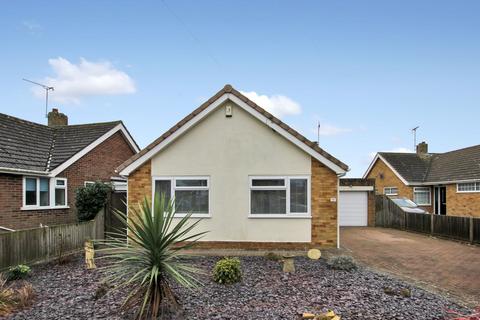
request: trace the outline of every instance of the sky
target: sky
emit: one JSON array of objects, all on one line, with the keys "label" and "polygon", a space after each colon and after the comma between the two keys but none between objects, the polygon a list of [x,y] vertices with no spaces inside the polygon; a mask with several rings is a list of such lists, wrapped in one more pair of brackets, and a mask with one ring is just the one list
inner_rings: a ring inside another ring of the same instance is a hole
[{"label": "sky", "polygon": [[320,146],[351,167],[349,177],[362,176],[376,151],[413,151],[412,128],[418,126],[417,141],[428,141],[430,152],[442,152],[480,144],[480,1],[468,1],[183,1],[47,1],[5,1],[0,4],[0,90],[2,98],[0,112],[45,124],[44,90],[21,80],[25,78],[54,86],[49,105],[67,114],[71,124],[123,120],[140,147],[144,147],[218,91],[228,82],[313,141],[317,141],[317,123],[320,122]]}]

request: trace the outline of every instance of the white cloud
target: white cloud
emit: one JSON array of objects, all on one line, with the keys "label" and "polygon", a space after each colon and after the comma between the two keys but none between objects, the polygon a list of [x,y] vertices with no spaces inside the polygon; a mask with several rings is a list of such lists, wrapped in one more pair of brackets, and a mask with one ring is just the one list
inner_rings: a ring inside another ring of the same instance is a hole
[{"label": "white cloud", "polygon": [[34,35],[38,35],[42,30],[42,26],[35,21],[31,20],[26,20],[22,21],[22,26],[30,33]]},{"label": "white cloud", "polygon": [[253,91],[249,92],[245,92],[241,91],[241,93],[254,102],[274,115],[280,118],[285,115],[296,115],[301,113],[301,108],[299,104],[293,100],[283,95],[274,95],[270,96],[264,95],[260,95]]},{"label": "white cloud", "polygon": [[[55,73],[55,77],[48,77],[43,80],[44,83],[55,88],[54,92],[51,95],[52,100],[61,103],[80,103],[81,98],[91,96],[130,94],[136,92],[134,81],[125,72],[118,70],[108,61],[94,62],[81,58],[79,63],[75,64],[62,57],[54,59],[49,59],[49,63]],[[34,93],[39,97],[44,98],[44,90],[37,87],[33,87]]]}]

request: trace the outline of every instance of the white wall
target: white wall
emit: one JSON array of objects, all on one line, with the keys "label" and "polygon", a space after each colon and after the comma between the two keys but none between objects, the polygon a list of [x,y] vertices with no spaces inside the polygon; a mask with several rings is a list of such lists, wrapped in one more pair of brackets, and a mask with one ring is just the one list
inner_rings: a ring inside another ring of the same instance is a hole
[{"label": "white wall", "polygon": [[311,219],[307,218],[248,218],[249,210],[249,175],[311,175],[311,157],[240,108],[229,101],[233,108],[233,117],[229,118],[225,117],[224,104],[216,109],[206,118],[185,134],[152,158],[152,176],[189,176],[194,175],[210,177],[210,206],[211,218],[203,218],[197,230],[207,230],[211,231],[202,239],[212,241],[311,242]]}]

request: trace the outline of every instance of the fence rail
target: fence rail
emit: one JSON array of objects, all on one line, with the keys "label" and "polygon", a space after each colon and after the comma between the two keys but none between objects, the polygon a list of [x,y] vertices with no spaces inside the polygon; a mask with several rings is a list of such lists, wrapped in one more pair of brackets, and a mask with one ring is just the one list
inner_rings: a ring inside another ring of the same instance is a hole
[{"label": "fence rail", "polygon": [[90,221],[84,222],[29,229],[0,234],[0,270],[4,269],[10,266],[21,264],[27,264],[42,261],[47,261],[64,254],[70,253],[83,247],[85,239],[104,239],[104,211],[102,210],[97,215],[95,219]]},{"label": "fence rail", "polygon": [[411,231],[459,240],[466,241],[473,243],[480,243],[480,219],[471,217],[453,216],[417,213],[411,213],[405,212],[390,199],[383,195],[376,196],[376,215],[375,226],[384,227]]}]

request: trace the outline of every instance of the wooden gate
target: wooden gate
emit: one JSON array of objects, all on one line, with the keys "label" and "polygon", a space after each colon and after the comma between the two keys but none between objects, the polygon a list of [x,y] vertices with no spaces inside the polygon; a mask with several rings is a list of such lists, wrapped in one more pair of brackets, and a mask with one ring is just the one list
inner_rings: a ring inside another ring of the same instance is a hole
[{"label": "wooden gate", "polygon": [[115,214],[116,210],[126,214],[127,208],[126,204],[127,200],[126,195],[127,197],[127,192],[112,192],[109,198],[109,202],[107,208],[105,218],[105,225],[106,237],[111,236],[118,237],[126,239],[126,229],[123,223],[118,218]]}]

